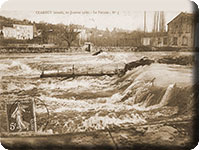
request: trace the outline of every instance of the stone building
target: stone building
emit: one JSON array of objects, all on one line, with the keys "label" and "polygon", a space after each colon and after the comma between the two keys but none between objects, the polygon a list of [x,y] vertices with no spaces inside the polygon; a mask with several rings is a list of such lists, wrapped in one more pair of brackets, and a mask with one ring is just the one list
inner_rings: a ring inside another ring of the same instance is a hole
[{"label": "stone building", "polygon": [[160,47],[164,47],[168,46],[168,37],[167,32],[159,32],[155,33],[154,32],[150,33],[146,33],[141,39],[142,45],[145,46]]},{"label": "stone building", "polygon": [[168,38],[169,46],[174,47],[194,47],[195,45],[195,36],[194,34],[197,28],[196,19],[196,18],[195,14],[186,13],[182,12],[171,21],[168,24]]},{"label": "stone building", "polygon": [[5,39],[12,39],[10,38],[21,40],[33,39],[34,29],[33,30],[33,25],[27,25],[13,24],[13,27],[7,27],[3,26],[2,33],[3,31],[3,35]]}]

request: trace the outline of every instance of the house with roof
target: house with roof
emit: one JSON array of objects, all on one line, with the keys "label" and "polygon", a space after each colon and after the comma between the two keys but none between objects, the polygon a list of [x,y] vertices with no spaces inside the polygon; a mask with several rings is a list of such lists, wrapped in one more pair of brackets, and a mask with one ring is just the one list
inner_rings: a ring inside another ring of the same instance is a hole
[{"label": "house with roof", "polygon": [[181,12],[181,13],[172,20],[167,24],[168,26],[168,42],[169,46],[174,47],[195,47],[195,31],[197,31],[197,20],[195,14]]},{"label": "house with roof", "polygon": [[143,46],[158,47],[166,47],[185,48],[192,48],[197,47],[198,43],[198,37],[197,39],[198,33],[198,25],[197,18],[196,14],[182,12],[178,15],[167,24],[168,26],[168,31],[166,32],[156,32],[146,33],[142,36],[141,41],[141,42]]}]

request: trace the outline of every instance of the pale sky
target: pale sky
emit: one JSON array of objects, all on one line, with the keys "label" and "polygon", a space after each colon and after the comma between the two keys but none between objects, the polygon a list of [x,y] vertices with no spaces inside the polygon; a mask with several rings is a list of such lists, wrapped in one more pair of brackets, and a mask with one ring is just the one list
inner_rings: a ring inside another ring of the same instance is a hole
[{"label": "pale sky", "polygon": [[[0,15],[13,18],[20,19],[26,19],[37,22],[42,21],[52,23],[77,24],[84,25],[87,27],[96,27],[100,29],[104,29],[107,28],[111,30],[115,27],[124,29],[133,30],[139,29],[143,30],[144,26],[144,11],[148,12],[147,13],[147,18],[146,22],[148,31],[152,31],[154,11],[164,11],[166,23],[172,20],[177,15],[181,12],[190,12],[194,11],[195,5],[191,2],[187,0],[8,0],[1,6],[0,11]],[[69,14],[72,12],[77,12],[82,14]],[[44,11],[50,11],[48,12],[42,12]],[[103,14],[108,13],[110,14]]]}]

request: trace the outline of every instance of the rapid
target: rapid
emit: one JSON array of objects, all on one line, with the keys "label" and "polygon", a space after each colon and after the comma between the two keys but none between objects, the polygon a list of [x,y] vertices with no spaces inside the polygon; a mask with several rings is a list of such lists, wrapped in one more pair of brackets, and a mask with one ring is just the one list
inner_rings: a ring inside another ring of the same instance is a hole
[{"label": "rapid", "polygon": [[[92,131],[115,127],[124,128],[134,125],[139,125],[160,122],[176,121],[191,120],[194,115],[195,96],[194,85],[195,87],[194,76],[194,66],[169,64],[154,63],[148,66],[140,66],[131,70],[127,71],[125,75],[121,77],[116,76],[86,77],[78,77],[74,79],[52,78],[39,78],[42,71],[48,72],[57,71],[71,71],[74,64],[76,72],[95,72],[108,71],[123,68],[125,64],[131,61],[136,60],[144,56],[154,59],[167,55],[173,55],[173,52],[162,52],[154,53],[150,52],[132,53],[108,53],[104,52],[97,56],[92,56],[88,53],[66,54],[67,53],[59,54],[16,54],[11,56],[3,53],[0,57],[0,93],[1,111],[5,110],[5,102],[11,100],[17,100],[34,99],[36,103],[36,114],[38,129],[42,129],[44,123],[49,122],[45,129],[51,129],[53,133],[66,133]],[[49,114],[44,106],[39,104],[40,100],[44,102],[49,112]],[[182,53],[179,55],[193,55],[189,53]],[[2,128],[7,127],[4,124]]]}]

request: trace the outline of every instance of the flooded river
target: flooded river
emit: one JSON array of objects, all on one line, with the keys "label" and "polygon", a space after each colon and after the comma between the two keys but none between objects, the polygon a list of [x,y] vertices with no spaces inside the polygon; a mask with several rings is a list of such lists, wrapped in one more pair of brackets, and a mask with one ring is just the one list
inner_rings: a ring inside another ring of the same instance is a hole
[{"label": "flooded river", "polygon": [[[11,100],[21,100],[34,99],[36,103],[36,117],[38,129],[42,131],[45,123],[45,131],[52,131],[49,133],[56,134],[103,130],[103,129],[117,127],[121,129],[136,125],[142,125],[165,122],[191,120],[194,115],[194,74],[194,67],[190,65],[162,64],[156,62],[148,66],[140,66],[129,71],[122,77],[115,76],[87,77],[78,77],[73,79],[53,78],[39,78],[42,71],[47,72],[55,72],[64,71],[71,72],[73,64],[75,73],[84,72],[108,72],[123,68],[126,63],[137,60],[145,56],[154,60],[164,56],[171,56],[194,55],[188,52],[183,53],[173,52],[155,52],[121,53],[108,53],[104,52],[96,56],[86,53],[80,53],[74,54],[70,53],[40,54],[0,54],[0,77],[1,85],[0,89],[1,111],[5,112],[5,102]],[[6,121],[1,127],[2,131],[6,131]],[[6,119],[6,113],[2,113],[1,117]],[[46,105],[41,105],[41,100]]]}]

